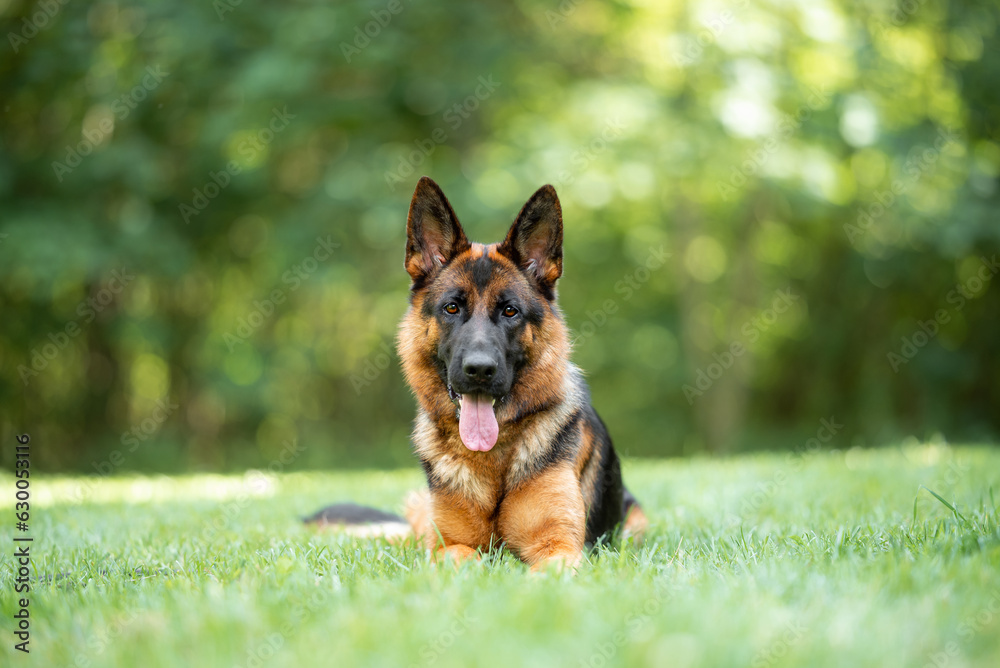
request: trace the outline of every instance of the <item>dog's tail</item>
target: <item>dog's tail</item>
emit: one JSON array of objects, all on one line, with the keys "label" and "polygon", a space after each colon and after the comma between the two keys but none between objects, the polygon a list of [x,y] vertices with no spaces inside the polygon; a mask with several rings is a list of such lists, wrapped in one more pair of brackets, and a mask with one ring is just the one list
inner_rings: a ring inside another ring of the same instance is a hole
[{"label": "dog's tail", "polygon": [[412,492],[406,499],[406,518],[401,516],[373,508],[350,503],[341,503],[328,506],[307,517],[303,518],[303,522],[320,529],[329,529],[360,537],[382,537],[394,541],[401,541],[410,538],[415,534],[423,539],[433,532],[430,526],[430,498],[427,489],[420,492]]},{"label": "dog's tail", "polygon": [[411,534],[411,527],[403,517],[373,508],[349,503],[340,503],[328,506],[303,519],[305,523],[321,529],[331,529],[355,536],[362,537],[402,538]]}]

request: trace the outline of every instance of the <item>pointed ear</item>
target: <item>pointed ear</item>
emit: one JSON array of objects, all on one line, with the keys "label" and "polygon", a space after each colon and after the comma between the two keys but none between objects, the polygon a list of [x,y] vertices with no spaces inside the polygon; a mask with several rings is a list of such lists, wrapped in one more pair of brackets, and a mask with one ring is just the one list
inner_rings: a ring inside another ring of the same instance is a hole
[{"label": "pointed ear", "polygon": [[554,286],[562,271],[562,251],[563,231],[561,207],[555,189],[550,185],[545,185],[535,192],[521,210],[498,250],[507,256],[535,281],[543,295],[550,300],[554,298]]},{"label": "pointed ear", "polygon": [[425,175],[419,180],[412,198],[407,223],[407,242],[405,260],[405,268],[412,278],[414,287],[423,282],[442,267],[456,255],[471,247],[450,204],[437,184]]}]

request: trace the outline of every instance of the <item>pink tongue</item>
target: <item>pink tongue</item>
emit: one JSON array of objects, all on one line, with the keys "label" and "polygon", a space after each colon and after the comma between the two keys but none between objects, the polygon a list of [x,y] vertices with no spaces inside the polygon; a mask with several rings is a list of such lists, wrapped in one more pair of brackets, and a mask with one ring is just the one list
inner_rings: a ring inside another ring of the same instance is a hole
[{"label": "pink tongue", "polygon": [[467,448],[473,451],[487,452],[496,444],[499,429],[492,405],[492,398],[487,395],[471,395],[467,394],[462,396],[460,415],[460,437]]}]

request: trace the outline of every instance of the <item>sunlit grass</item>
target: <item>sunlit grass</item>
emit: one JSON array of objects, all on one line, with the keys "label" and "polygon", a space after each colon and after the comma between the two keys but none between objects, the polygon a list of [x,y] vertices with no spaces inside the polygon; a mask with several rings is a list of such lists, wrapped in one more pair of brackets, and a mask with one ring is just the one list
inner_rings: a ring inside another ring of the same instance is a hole
[{"label": "sunlit grass", "polygon": [[[511,666],[702,665],[797,666],[995,666],[1000,660],[1000,541],[996,493],[1000,488],[1000,450],[909,443],[904,447],[823,454],[759,455],[725,460],[629,461],[625,477],[652,517],[651,537],[642,548],[604,548],[592,554],[575,577],[553,574],[535,578],[512,556],[500,553],[457,569],[431,564],[421,550],[310,532],[297,519],[324,504],[349,499],[397,511],[403,494],[420,483],[419,471],[134,477],[33,479],[32,551],[37,581],[33,582],[31,665],[96,666],[507,665]],[[14,577],[9,558],[0,568],[1,611],[8,621],[15,610]],[[3,666],[15,662],[9,635],[0,649]],[[0,531],[4,545],[12,546],[12,519]],[[12,477],[4,474],[0,486],[13,490]],[[4,495],[1,507],[11,510],[11,495]]]}]

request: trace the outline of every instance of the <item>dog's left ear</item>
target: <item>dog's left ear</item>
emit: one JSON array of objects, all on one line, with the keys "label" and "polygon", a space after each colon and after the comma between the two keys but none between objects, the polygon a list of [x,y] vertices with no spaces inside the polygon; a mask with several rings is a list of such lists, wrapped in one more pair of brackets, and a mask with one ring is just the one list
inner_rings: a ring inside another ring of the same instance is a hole
[{"label": "dog's left ear", "polygon": [[498,250],[508,257],[531,277],[545,297],[551,301],[554,297],[555,283],[562,273],[562,254],[563,228],[561,207],[554,186],[545,185],[535,192],[521,210]]}]

